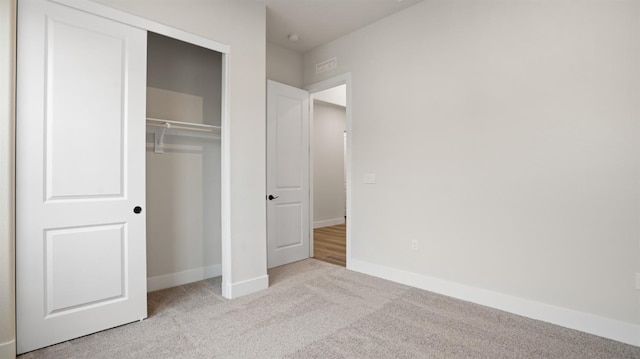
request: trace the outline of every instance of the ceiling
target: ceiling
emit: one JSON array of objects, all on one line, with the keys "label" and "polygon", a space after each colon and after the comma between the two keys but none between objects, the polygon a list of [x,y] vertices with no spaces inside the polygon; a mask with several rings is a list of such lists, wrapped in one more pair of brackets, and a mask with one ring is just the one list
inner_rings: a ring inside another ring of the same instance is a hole
[{"label": "ceiling", "polygon": [[[423,0],[257,0],[267,6],[266,31],[267,41],[298,52],[302,53],[331,41],[383,18],[418,3]],[[287,36],[292,33],[297,33],[300,39],[296,42],[289,41]]]},{"label": "ceiling", "polygon": [[323,91],[317,92],[313,94],[313,99],[343,107],[346,107],[346,85],[344,84]]}]

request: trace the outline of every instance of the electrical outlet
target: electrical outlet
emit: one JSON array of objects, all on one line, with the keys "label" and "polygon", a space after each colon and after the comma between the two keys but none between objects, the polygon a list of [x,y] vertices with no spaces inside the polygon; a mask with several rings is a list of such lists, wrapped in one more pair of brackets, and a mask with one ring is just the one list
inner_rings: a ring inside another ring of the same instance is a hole
[{"label": "electrical outlet", "polygon": [[636,289],[640,290],[640,273],[636,273]]},{"label": "electrical outlet", "polygon": [[363,182],[366,184],[375,184],[376,182],[376,175],[373,173],[368,173],[363,175]]},{"label": "electrical outlet", "polygon": [[412,240],[411,243],[411,250],[413,251],[417,251],[418,249],[418,241],[416,240]]}]

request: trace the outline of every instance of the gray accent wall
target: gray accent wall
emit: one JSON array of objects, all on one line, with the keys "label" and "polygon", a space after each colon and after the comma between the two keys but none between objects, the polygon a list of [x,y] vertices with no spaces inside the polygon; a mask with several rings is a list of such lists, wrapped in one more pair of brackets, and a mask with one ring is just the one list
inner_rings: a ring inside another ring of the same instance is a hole
[{"label": "gray accent wall", "polygon": [[326,103],[315,100],[313,110],[313,221],[315,227],[340,220],[344,221],[346,200],[344,186],[344,132],[346,128],[346,111],[344,107]]}]

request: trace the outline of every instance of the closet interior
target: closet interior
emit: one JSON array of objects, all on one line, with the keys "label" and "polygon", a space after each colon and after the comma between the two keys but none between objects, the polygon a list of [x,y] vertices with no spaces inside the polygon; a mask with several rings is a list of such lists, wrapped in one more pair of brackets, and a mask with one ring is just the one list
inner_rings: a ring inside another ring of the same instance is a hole
[{"label": "closet interior", "polygon": [[220,138],[222,83],[222,54],[218,52],[157,34],[148,32],[147,69],[146,186],[147,288],[149,292],[184,284],[221,275],[221,147]]}]

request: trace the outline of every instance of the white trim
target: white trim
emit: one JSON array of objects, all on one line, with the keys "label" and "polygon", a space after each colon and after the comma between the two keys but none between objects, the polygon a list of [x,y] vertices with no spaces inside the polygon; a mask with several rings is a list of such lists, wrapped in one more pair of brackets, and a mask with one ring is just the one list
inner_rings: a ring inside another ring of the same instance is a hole
[{"label": "white trim", "polygon": [[333,226],[343,224],[345,223],[345,218],[343,217],[339,217],[341,218],[336,218],[328,220],[318,221],[314,221],[313,223],[313,227],[314,229],[319,228]]},{"label": "white trim", "polygon": [[16,357],[15,326],[15,186],[15,121],[16,67],[17,1],[1,1],[0,7],[0,101],[5,104],[0,111],[0,278],[0,300],[3,304],[0,310],[0,318],[2,322],[3,332],[0,336],[2,340],[9,340],[0,344],[0,358],[12,359]]},{"label": "white trim", "polygon": [[[351,254],[352,222],[353,218],[352,203],[352,140],[353,136],[352,125],[353,120],[352,111],[352,77],[350,72],[335,77],[312,84],[303,88],[311,94],[310,103],[310,109],[313,110],[313,94],[327,89],[341,85],[346,84],[346,123],[347,139],[346,168],[347,194],[346,192],[347,214],[346,222],[347,226],[346,233],[346,258],[347,268],[349,268],[349,264],[351,260]],[[313,112],[310,112],[310,128],[313,123]],[[313,239],[313,230],[310,225],[310,238]],[[310,188],[313,188],[312,176],[310,178]],[[310,148],[310,160],[312,157],[312,148]],[[309,242],[313,245],[313,240]]]},{"label": "white trim", "polygon": [[0,358],[5,359],[11,359],[16,358],[16,344],[15,340],[11,340],[11,341],[0,344]]},{"label": "white trim", "polygon": [[230,158],[231,144],[230,107],[230,90],[229,53],[223,53],[222,58],[222,79],[221,118],[221,126],[222,130],[221,135],[221,245],[222,277],[223,281],[222,290],[222,296],[229,299],[231,298],[231,292],[227,290],[225,283],[232,283],[232,260],[231,235],[231,162]]},{"label": "white trim", "polygon": [[185,271],[147,278],[147,292],[151,292],[163,289],[169,288],[202,280],[217,277],[222,275],[222,265],[220,264],[211,266],[203,267]]},{"label": "white trim", "polygon": [[309,257],[314,258],[314,234],[315,224],[314,220],[315,216],[314,211],[314,201],[315,203],[314,194],[314,148],[315,144],[314,137],[315,119],[314,112],[315,114],[314,105],[314,94],[308,91],[309,99],[308,103],[309,115],[308,141],[309,149],[308,153],[309,171],[309,197],[309,220],[313,225],[309,225]]},{"label": "white trim", "polygon": [[379,265],[356,259],[352,259],[348,264],[348,269],[418,288],[486,306],[530,318],[604,337],[640,347],[640,325],[633,324],[578,311],[488,290],[415,273]]},{"label": "white trim", "polygon": [[229,45],[223,44],[207,38],[150,20],[128,12],[91,1],[83,0],[50,0],[50,1],[65,5],[73,8],[139,28],[193,44],[223,53],[229,53],[230,49]]},{"label": "white trim", "polygon": [[269,275],[265,275],[259,277],[235,283],[228,283],[223,286],[223,290],[226,290],[229,295],[227,298],[232,299],[247,295],[263,290],[267,289],[269,285]]}]

